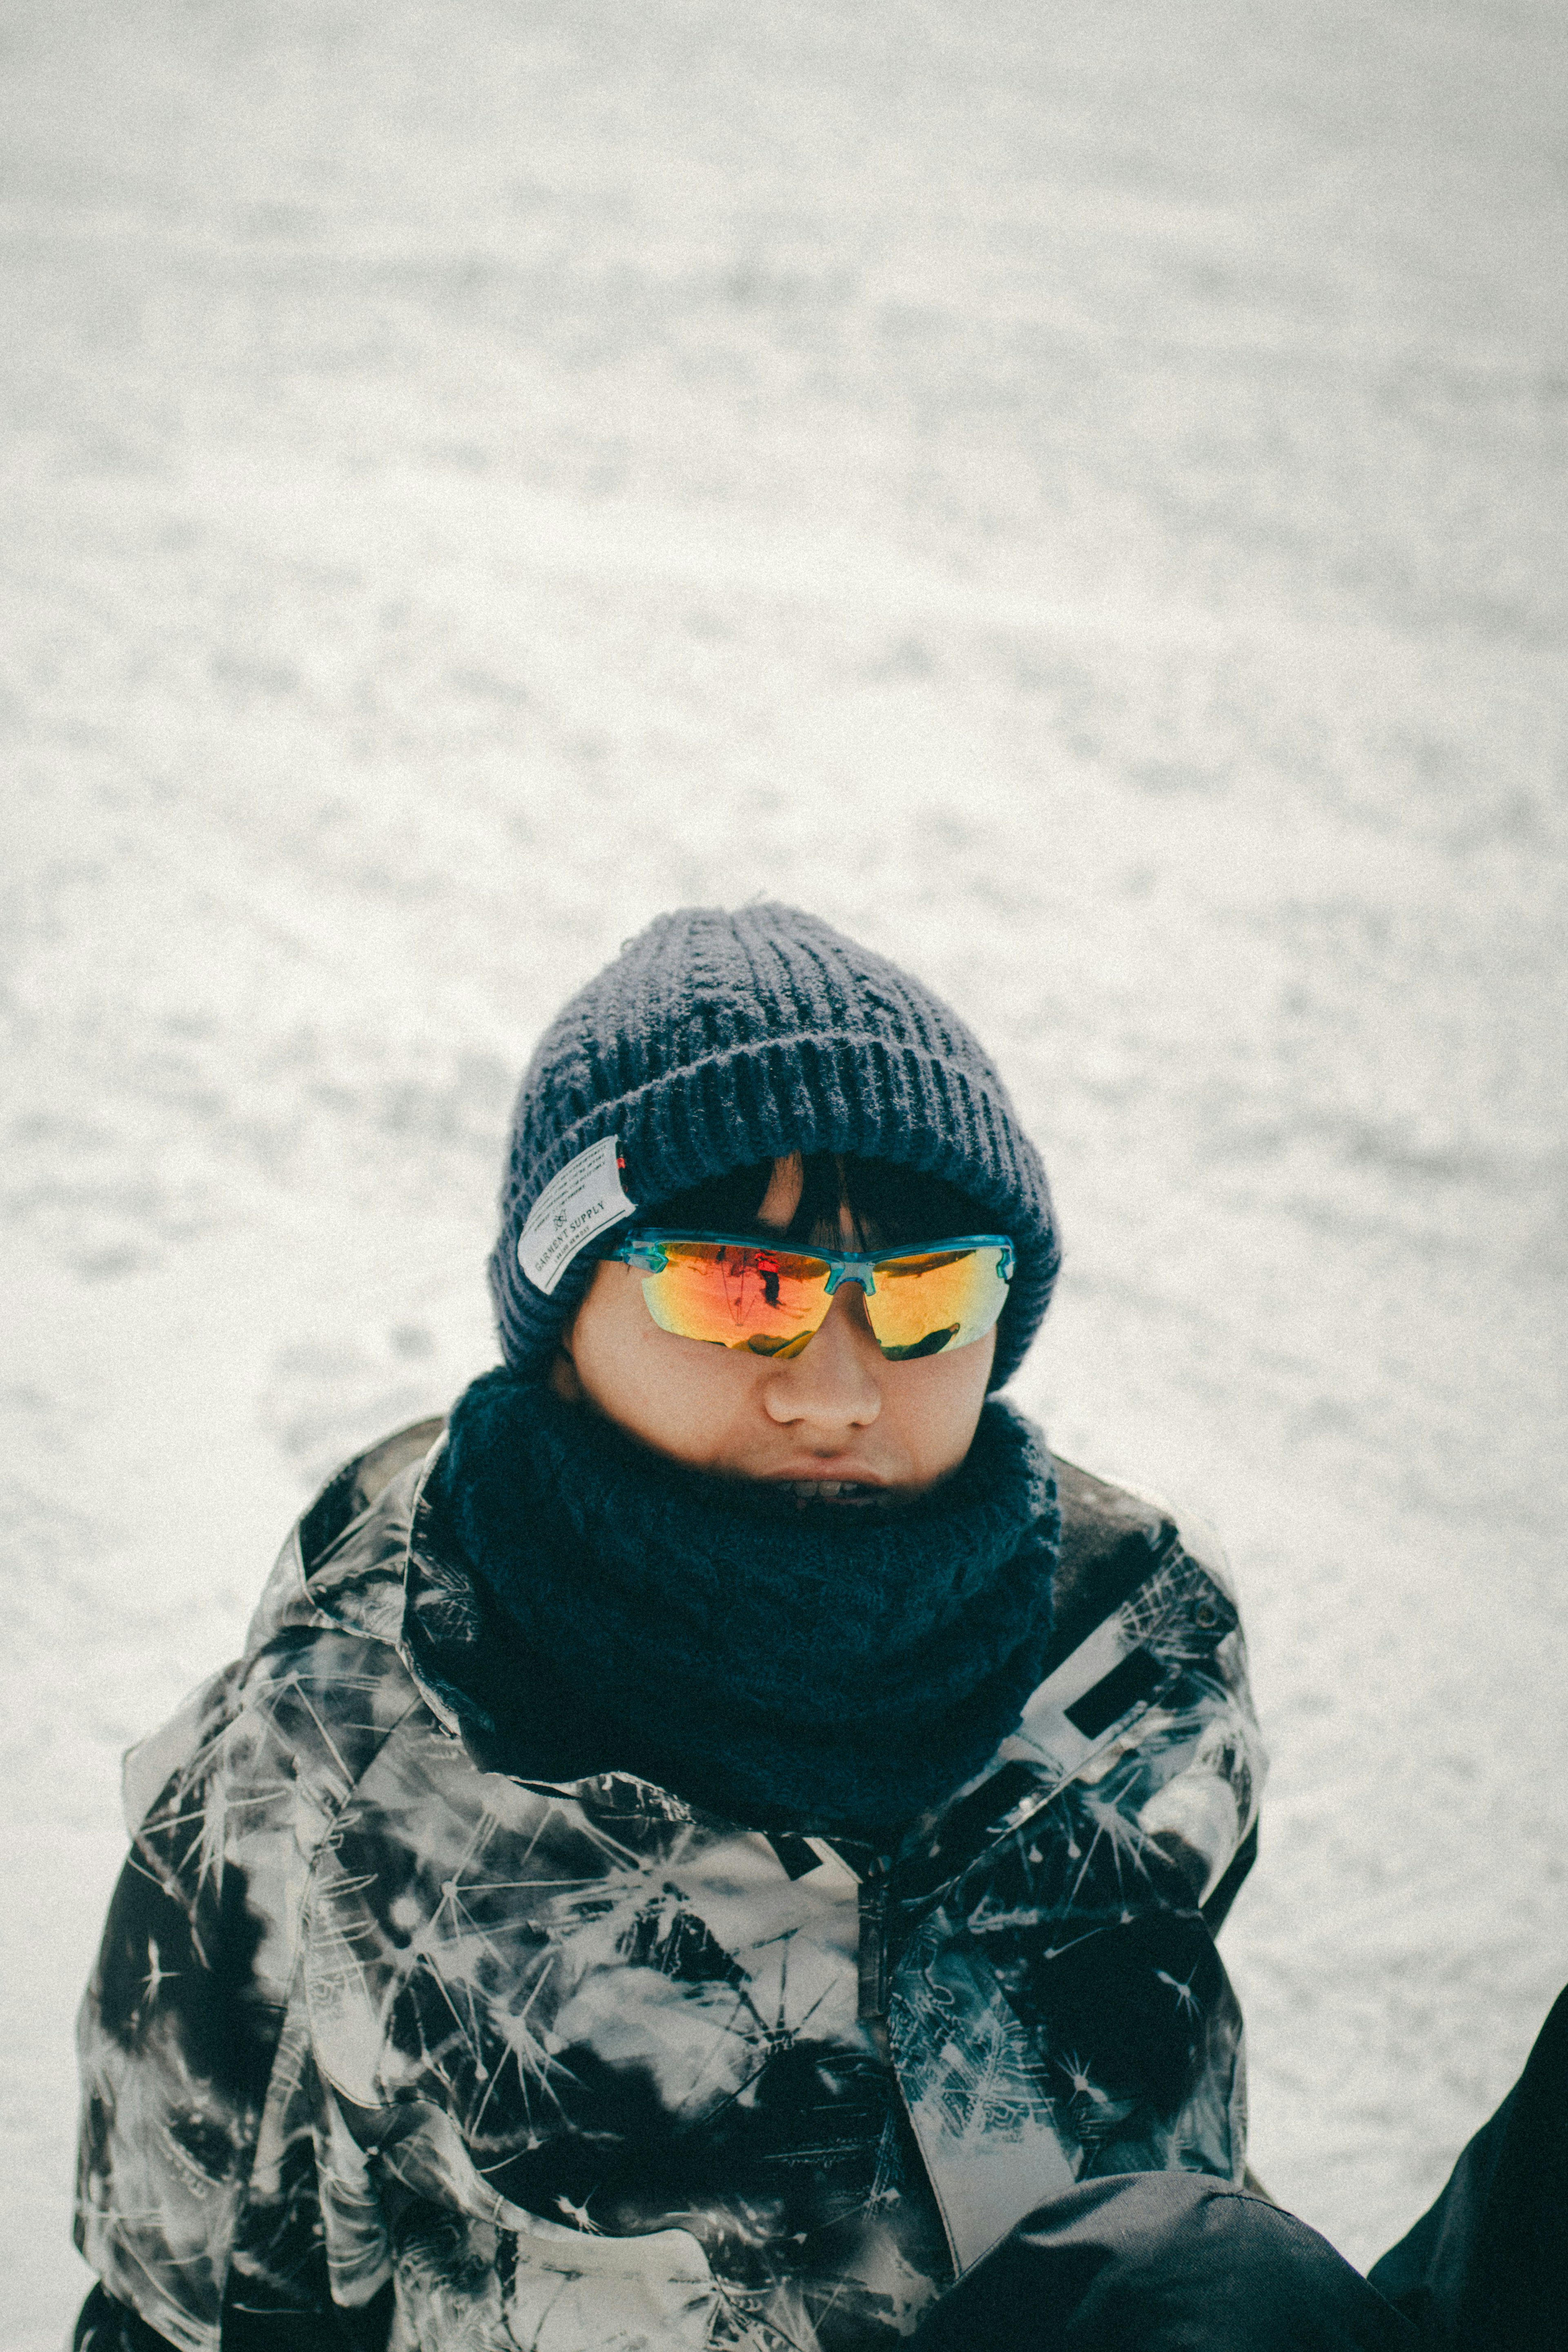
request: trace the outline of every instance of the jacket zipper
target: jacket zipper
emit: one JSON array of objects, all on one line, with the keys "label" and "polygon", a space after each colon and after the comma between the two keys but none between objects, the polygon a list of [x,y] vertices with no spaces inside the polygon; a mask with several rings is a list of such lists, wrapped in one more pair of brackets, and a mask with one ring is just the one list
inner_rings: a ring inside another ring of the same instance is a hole
[{"label": "jacket zipper", "polygon": [[889,1989],[888,1944],[891,1858],[884,1856],[875,1858],[860,1880],[858,1958],[859,2018],[886,2069],[907,2128],[911,2149],[924,2174],[934,2210],[940,2224],[955,2279],[962,2274],[956,2236],[911,2107],[908,2091],[893,2054],[887,2011]]},{"label": "jacket zipper", "polygon": [[887,1992],[887,1923],[889,1891],[889,1860],[879,1856],[859,1880],[858,2014],[862,2021],[885,2028]]}]

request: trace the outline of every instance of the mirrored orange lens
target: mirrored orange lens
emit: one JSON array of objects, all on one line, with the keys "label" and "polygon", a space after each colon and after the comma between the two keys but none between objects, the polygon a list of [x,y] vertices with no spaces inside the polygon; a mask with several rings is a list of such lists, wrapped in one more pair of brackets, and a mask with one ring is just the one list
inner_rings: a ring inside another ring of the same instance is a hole
[{"label": "mirrored orange lens", "polygon": [[[821,1328],[831,1307],[830,1266],[819,1257],[732,1243],[662,1239],[658,1244],[665,1265],[643,1279],[643,1292],[655,1323],[675,1335],[778,1359],[796,1355]],[[864,1308],[879,1347],[891,1361],[924,1357],[971,1343],[994,1326],[1008,1295],[1002,1267],[1010,1253],[994,1244],[946,1251],[918,1253],[876,1260]]]},{"label": "mirrored orange lens", "polygon": [[988,1244],[942,1253],[927,1253],[879,1261],[874,1267],[874,1289],[865,1303],[873,1335],[891,1361],[931,1355],[977,1340],[995,1324],[1009,1292],[1001,1275],[1002,1249]]},{"label": "mirrored orange lens", "polygon": [[677,1335],[772,1357],[799,1351],[821,1326],[828,1310],[829,1267],[820,1259],[722,1243],[664,1241],[659,1244],[666,1263],[662,1270],[643,1277],[643,1292],[656,1324]]}]

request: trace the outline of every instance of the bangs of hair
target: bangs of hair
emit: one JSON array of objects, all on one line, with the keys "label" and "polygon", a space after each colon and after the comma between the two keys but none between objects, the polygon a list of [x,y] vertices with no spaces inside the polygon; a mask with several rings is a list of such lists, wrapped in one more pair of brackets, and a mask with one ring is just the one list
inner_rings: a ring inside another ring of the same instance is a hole
[{"label": "bangs of hair", "polygon": [[758,1225],[758,1214],[771,1181],[775,1163],[769,1160],[712,1179],[638,1213],[638,1223],[674,1229],[775,1237],[826,1248],[841,1248],[841,1210],[848,1207],[855,1246],[868,1250],[912,1246],[991,1229],[995,1223],[958,1188],[942,1179],[888,1160],[821,1152],[803,1156],[801,1200],[782,1236]]}]

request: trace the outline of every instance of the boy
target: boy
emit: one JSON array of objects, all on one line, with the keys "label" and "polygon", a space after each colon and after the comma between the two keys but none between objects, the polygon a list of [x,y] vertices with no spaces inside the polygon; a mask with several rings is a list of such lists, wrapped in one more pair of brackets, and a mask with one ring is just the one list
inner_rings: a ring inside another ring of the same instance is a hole
[{"label": "boy", "polygon": [[[524,2347],[545,2352],[732,2346],[869,2352],[912,2336],[934,2345],[1416,2342],[1405,2320],[1299,2225],[1245,2194],[1241,2020],[1211,1938],[1254,1854],[1260,1749],[1235,1604],[1222,1570],[1155,1507],[1054,1459],[1036,1429],[998,1397],[1046,1309],[1060,1255],[1045,1172],[979,1045],[917,982],[795,909],[666,916],[562,1010],[519,1094],[491,1276],[504,1360],[436,1423],[399,1433],[339,1473],[286,1544],[240,1659],[129,1762],[132,1847],[85,2010],[78,2242],[100,2278],[77,2331],[90,2351]],[[1171,2334],[1173,2300],[1197,2294],[1216,2332]],[[1270,2331],[1269,2301],[1341,2334]]]}]

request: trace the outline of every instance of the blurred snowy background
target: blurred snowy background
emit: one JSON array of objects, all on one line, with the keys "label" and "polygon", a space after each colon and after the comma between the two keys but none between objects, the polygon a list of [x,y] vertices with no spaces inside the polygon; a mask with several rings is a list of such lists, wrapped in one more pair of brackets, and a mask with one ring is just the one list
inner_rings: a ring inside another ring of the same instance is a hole
[{"label": "blurred snowy background", "polygon": [[556,1001],[664,904],[785,894],[915,965],[972,1018],[1001,1058],[1053,1172],[1070,1253],[1058,1308],[1018,1389],[1065,1450],[1196,1504],[1225,1534],[1241,1580],[1275,1764],[1260,1866],[1223,1939],[1251,2022],[1258,2167],[1275,2192],[1364,2262],[1409,2223],[1514,2073],[1568,1963],[1564,1117],[1568,24],[1556,0],[5,0],[0,16],[5,825],[5,1904],[0,1916],[5,2343],[53,2347],[86,2281],[68,2242],[74,2008],[120,1852],[118,1751],[233,1649],[290,1515],[344,1449],[446,1399],[492,1355],[481,1269],[511,1087]]}]

